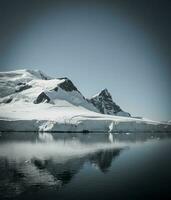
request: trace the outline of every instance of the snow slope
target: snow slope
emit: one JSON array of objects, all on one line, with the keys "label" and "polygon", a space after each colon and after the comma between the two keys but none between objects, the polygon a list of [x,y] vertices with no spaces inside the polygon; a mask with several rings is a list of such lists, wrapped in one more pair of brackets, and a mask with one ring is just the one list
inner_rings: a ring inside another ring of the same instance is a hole
[{"label": "snow slope", "polygon": [[35,80],[44,79],[42,80],[50,79],[50,77],[46,76],[44,73],[39,70],[15,70],[17,71],[0,72],[0,97],[2,97],[6,96],[15,92],[15,87],[21,83],[26,83],[34,79]]},{"label": "snow slope", "polygon": [[109,126],[114,128],[110,132],[159,131],[169,131],[171,126],[169,124],[156,122],[151,120],[139,119],[128,117],[124,117],[102,114],[99,111],[92,103],[88,101],[68,78],[62,78],[54,79],[46,75],[40,71],[28,70],[15,70],[17,71],[3,72],[0,73],[1,90],[0,95],[0,131],[39,131],[84,132],[84,131],[105,132],[109,130]]}]

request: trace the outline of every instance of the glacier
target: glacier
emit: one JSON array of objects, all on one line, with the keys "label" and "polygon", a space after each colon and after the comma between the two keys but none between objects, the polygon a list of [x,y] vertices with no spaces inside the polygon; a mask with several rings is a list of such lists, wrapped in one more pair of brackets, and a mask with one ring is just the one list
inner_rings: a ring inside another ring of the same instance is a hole
[{"label": "glacier", "polygon": [[[82,94],[72,82],[71,80],[65,77],[61,78],[53,78],[45,74],[39,70],[19,70],[4,72],[0,72],[0,131],[25,131],[48,132],[108,132],[108,131],[116,133],[125,132],[166,132],[171,131],[171,125],[170,123],[154,121],[149,119],[132,117],[130,114],[122,110],[118,105],[114,103],[110,94],[106,88],[104,91],[90,99],[85,98]],[[113,124],[111,131],[111,123]]]}]

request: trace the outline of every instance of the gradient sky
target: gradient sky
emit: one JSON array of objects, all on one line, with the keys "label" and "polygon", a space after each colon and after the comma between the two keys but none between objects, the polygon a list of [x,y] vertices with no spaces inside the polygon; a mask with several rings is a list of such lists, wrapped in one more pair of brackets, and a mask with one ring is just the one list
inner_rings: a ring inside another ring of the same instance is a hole
[{"label": "gradient sky", "polygon": [[145,0],[141,1],[136,0],[94,1],[76,1],[30,0],[14,1],[4,0],[0,0],[0,71],[28,68],[26,69],[39,69],[49,75],[56,77],[61,77],[65,76],[69,77],[86,97],[90,97],[106,87],[113,96],[114,101],[124,109],[133,115],[145,117],[158,120],[167,120],[171,119],[171,94],[170,90],[171,82],[170,76],[171,72],[171,5],[170,1]]}]

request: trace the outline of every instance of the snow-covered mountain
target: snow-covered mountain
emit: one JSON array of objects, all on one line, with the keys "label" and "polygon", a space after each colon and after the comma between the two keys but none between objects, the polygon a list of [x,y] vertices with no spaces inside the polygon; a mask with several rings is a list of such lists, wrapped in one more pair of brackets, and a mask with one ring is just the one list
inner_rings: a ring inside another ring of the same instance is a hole
[{"label": "snow-covered mountain", "polygon": [[27,102],[36,104],[45,103],[55,104],[58,105],[59,101],[64,101],[63,104],[70,104],[83,107],[93,111],[97,111],[97,109],[85,99],[85,98],[69,79],[65,77],[63,78],[53,79],[46,75],[40,71],[26,70],[16,70],[18,71],[13,71],[2,73],[0,73],[1,91],[0,96],[1,97],[0,103],[8,103]]},{"label": "snow-covered mountain", "polygon": [[99,111],[99,112],[103,114],[114,115],[130,117],[131,115],[127,112],[123,111],[113,100],[111,95],[107,89],[102,90],[100,93],[99,93],[94,96],[90,99],[89,100]]},{"label": "snow-covered mountain", "polygon": [[103,132],[108,131],[110,126],[113,129],[109,132],[148,131],[168,131],[171,126],[167,123],[161,123],[150,120],[133,118],[128,114],[124,114],[128,117],[115,116],[122,112],[125,113],[121,108],[114,103],[110,94],[105,90],[98,95],[90,100],[87,100],[76,87],[69,78],[51,78],[40,71],[30,70],[15,70],[17,71],[1,72],[0,73],[0,131],[51,131],[74,132],[82,132],[86,131]]},{"label": "snow-covered mountain", "polygon": [[0,72],[0,97],[4,97],[11,94],[15,93],[16,90],[18,90],[18,88],[23,86],[27,83],[33,80],[38,80],[42,79],[43,80],[47,80],[51,79],[50,77],[46,75],[42,72],[39,70],[15,70],[17,71]]}]

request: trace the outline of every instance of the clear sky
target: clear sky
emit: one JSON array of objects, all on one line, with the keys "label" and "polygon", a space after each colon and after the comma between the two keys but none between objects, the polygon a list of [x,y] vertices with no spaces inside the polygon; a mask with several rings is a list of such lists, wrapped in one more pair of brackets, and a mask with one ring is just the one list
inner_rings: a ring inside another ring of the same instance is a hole
[{"label": "clear sky", "polygon": [[118,1],[71,1],[67,1],[63,0],[59,1],[32,0],[28,1],[0,1],[0,24],[1,28],[0,33],[0,67],[1,71],[20,69],[26,68],[31,69],[39,69],[49,75],[56,77],[61,77],[65,76],[69,77],[86,97],[90,97],[106,87],[112,95],[115,102],[120,105],[122,109],[129,112],[133,115],[145,117],[158,120],[167,120],[171,119],[171,94],[170,90],[171,82],[171,56],[170,41],[171,29],[170,31],[171,18],[170,9],[171,5],[169,1]]}]

